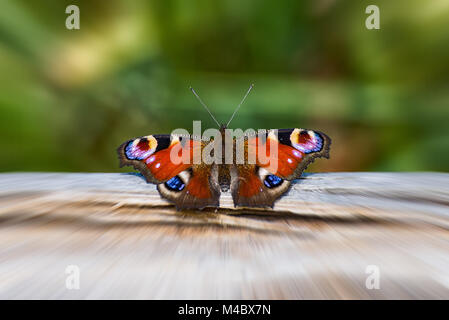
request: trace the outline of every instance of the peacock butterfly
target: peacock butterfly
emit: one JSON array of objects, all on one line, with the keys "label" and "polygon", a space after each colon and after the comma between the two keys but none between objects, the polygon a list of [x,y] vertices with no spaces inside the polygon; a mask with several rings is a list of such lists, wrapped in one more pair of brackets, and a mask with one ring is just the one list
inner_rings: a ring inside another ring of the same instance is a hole
[{"label": "peacock butterfly", "polygon": [[[197,136],[172,134],[150,135],[129,140],[120,145],[117,150],[121,166],[131,166],[140,171],[149,183],[157,184],[157,188],[161,196],[174,203],[177,209],[202,209],[206,207],[219,207],[220,192],[230,190],[234,201],[234,206],[259,207],[272,207],[277,199],[288,190],[291,180],[299,178],[308,165],[319,157],[329,158],[330,138],[322,132],[298,128],[263,130],[255,134],[245,134],[235,138],[227,127],[254,85],[251,86],[226,125],[221,125],[217,135],[211,139],[205,139]],[[193,89],[191,90],[217,123],[218,122]]]}]

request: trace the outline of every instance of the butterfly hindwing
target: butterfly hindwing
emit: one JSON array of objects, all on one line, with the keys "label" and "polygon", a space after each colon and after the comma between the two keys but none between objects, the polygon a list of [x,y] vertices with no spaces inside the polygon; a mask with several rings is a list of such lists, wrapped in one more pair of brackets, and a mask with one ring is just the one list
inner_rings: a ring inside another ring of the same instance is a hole
[{"label": "butterfly hindwing", "polygon": [[283,193],[287,191],[290,185],[290,182],[270,173],[264,169],[256,165],[247,165],[235,165],[231,170],[231,191],[234,203],[234,206],[263,207],[272,207],[274,203]]},{"label": "butterfly hindwing", "polygon": [[201,209],[205,207],[219,207],[220,188],[218,182],[218,171],[216,165],[209,166],[195,165],[190,169],[180,173],[164,183],[157,185],[158,190],[163,197],[175,203],[177,209],[185,209],[192,208]]}]

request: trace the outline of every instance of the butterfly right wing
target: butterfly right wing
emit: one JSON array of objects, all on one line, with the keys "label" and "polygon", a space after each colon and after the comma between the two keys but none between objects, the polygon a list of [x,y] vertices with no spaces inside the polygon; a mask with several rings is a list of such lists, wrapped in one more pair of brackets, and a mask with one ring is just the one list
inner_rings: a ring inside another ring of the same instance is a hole
[{"label": "butterfly right wing", "polygon": [[[175,204],[177,209],[194,208],[201,209],[208,206],[215,207],[219,205],[219,201],[220,189],[218,183],[218,170],[213,166],[193,163],[194,156],[194,152],[202,152],[203,147],[209,143],[175,135],[151,135],[130,140],[119,146],[117,150],[120,162],[120,166],[133,166],[136,170],[140,171],[149,183],[153,183],[158,185],[158,190],[161,196],[169,200]],[[188,157],[188,161],[181,161],[184,157]],[[174,154],[176,159],[172,159]]]},{"label": "butterfly right wing", "polygon": [[[245,153],[244,164],[235,164],[231,172],[231,191],[235,206],[266,207],[272,207],[277,199],[288,190],[291,180],[297,179],[311,162],[320,157],[329,158],[330,138],[322,132],[296,128],[292,129],[279,129],[277,136],[272,131],[268,131],[264,140],[256,136],[248,137],[245,141]],[[267,158],[261,159],[259,152],[259,147]],[[251,157],[255,162],[248,163]]]}]

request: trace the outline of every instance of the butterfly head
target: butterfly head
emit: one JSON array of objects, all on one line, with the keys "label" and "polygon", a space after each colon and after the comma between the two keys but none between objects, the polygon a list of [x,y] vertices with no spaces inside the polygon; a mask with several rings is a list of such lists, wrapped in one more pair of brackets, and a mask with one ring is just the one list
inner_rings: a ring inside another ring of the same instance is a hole
[{"label": "butterfly head", "polygon": [[225,124],[221,124],[219,129],[222,134],[224,134],[225,130],[227,129],[227,125]]}]

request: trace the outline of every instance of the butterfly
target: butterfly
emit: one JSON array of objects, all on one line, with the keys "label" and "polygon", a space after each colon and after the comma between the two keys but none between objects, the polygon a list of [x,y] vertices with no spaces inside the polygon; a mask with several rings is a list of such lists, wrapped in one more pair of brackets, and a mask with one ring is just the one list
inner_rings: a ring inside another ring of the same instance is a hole
[{"label": "butterfly", "polygon": [[[121,167],[132,166],[142,174],[148,183],[156,184],[160,195],[174,204],[178,210],[185,209],[202,209],[206,207],[219,207],[220,192],[230,189],[235,207],[273,207],[275,202],[289,189],[292,180],[299,178],[308,165],[319,157],[329,158],[331,139],[323,132],[299,128],[266,130],[256,135],[244,135],[236,138],[229,135],[228,125],[253,87],[252,84],[226,125],[220,125],[218,138],[206,139],[194,136],[171,134],[156,134],[135,138],[122,143],[117,150]],[[205,161],[202,157],[194,162],[195,154],[203,155],[204,151],[212,149],[211,155],[220,161]],[[192,91],[209,113],[217,124],[219,124],[193,89]],[[212,147],[222,147],[225,152],[217,152]],[[173,155],[178,155],[178,159],[173,162]],[[187,161],[179,161],[180,157]]]}]

